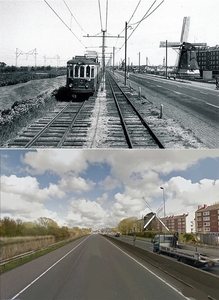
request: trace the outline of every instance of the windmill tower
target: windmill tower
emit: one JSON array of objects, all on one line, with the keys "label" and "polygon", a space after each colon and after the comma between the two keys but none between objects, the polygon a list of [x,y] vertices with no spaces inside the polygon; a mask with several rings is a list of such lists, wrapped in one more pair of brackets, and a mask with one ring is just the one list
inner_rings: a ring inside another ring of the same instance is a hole
[{"label": "windmill tower", "polygon": [[199,46],[206,46],[206,43],[189,43],[188,40],[189,31],[190,23],[190,17],[184,17],[183,22],[180,40],[180,42],[160,42],[160,47],[170,47],[177,51],[177,55],[176,62],[174,71],[172,72],[181,77],[185,75],[200,75],[199,72],[199,67],[197,62],[196,53],[196,47]]},{"label": "windmill tower", "polygon": [[163,202],[159,208],[158,208],[156,212],[153,212],[151,208],[143,196],[144,203],[145,202],[147,207],[149,208],[151,212],[147,215],[148,217],[144,226],[143,227],[144,230],[146,230],[146,229],[151,222],[155,219],[162,224],[163,227],[168,231],[169,231],[169,229],[159,217],[158,214],[162,208],[164,204]]}]

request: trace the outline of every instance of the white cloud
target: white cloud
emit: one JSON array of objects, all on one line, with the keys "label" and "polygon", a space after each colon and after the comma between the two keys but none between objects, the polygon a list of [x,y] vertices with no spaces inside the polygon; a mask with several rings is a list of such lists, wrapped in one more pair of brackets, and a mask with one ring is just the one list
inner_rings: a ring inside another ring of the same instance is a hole
[{"label": "white cloud", "polygon": [[20,219],[23,221],[34,221],[43,216],[44,217],[50,218],[56,221],[60,220],[59,219],[59,216],[57,212],[52,211],[45,208],[43,204],[38,202],[28,201],[23,198],[22,195],[14,195],[16,194],[2,192],[1,195],[1,218],[4,218],[6,216],[15,219]]},{"label": "white cloud", "polygon": [[74,171],[76,174],[83,171],[87,168],[87,164],[86,160],[84,156],[83,150],[79,151],[80,150],[57,150],[51,149],[53,150],[38,150],[35,152],[27,152],[22,158],[23,163],[27,164],[27,170],[33,174],[42,174],[46,172],[46,171],[50,171],[55,173],[61,175],[70,171]]},{"label": "white cloud", "polygon": [[66,192],[71,191],[75,192],[76,193],[80,193],[94,189],[95,183],[90,180],[87,180],[87,182],[84,178],[80,177],[77,177],[73,175],[72,176],[68,174],[61,179],[59,184],[59,188]]},{"label": "white cloud", "polygon": [[96,227],[97,229],[105,224],[105,219],[107,215],[107,213],[97,202],[84,199],[75,199],[71,200],[68,212],[67,219],[67,223],[73,226],[92,227],[92,228]]},{"label": "white cloud", "polygon": [[115,188],[120,186],[122,184],[119,182],[120,181],[114,178],[111,177],[113,176],[107,176],[105,179],[99,182],[99,185],[103,187],[103,189],[107,191],[107,190],[111,190],[115,189]]},{"label": "white cloud", "polygon": [[48,188],[40,189],[36,178],[28,176],[24,177],[17,177],[16,175],[12,175],[8,177],[3,175],[2,177],[1,175],[1,186],[2,192],[3,192],[14,195],[20,195],[22,198],[31,202],[42,202],[46,200],[51,196],[57,193],[59,197],[63,194],[59,192],[56,186],[51,184]]}]

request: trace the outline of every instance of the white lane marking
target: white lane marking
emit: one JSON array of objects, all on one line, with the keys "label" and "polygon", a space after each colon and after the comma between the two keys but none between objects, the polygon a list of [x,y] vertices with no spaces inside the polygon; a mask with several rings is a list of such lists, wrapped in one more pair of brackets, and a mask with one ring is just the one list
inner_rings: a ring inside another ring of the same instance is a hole
[{"label": "white lane marking", "polygon": [[207,93],[199,91],[200,94],[209,95],[209,93]]},{"label": "white lane marking", "polygon": [[159,276],[146,267],[135,259],[121,249],[112,243],[108,240],[106,239],[107,241],[123,253],[137,263],[142,267],[148,271],[150,273],[160,280],[167,285],[172,289],[183,297],[184,297],[184,299],[190,300],[190,298],[185,297],[181,292],[168,283]]},{"label": "white lane marking", "polygon": [[183,94],[181,92],[173,91],[174,93],[179,94]]},{"label": "white lane marking", "polygon": [[217,106],[207,102],[205,102],[205,104],[216,108],[219,109],[219,106]]},{"label": "white lane marking", "polygon": [[17,299],[17,297],[32,285],[43,276],[56,265],[66,257],[78,247],[85,241],[91,236],[89,236],[84,240],[71,250],[55,263],[51,266],[39,276],[35,279],[23,289],[17,294],[12,298],[10,299],[12,300]]},{"label": "white lane marking", "polygon": [[155,85],[158,87],[163,88],[163,87],[159,85]]}]

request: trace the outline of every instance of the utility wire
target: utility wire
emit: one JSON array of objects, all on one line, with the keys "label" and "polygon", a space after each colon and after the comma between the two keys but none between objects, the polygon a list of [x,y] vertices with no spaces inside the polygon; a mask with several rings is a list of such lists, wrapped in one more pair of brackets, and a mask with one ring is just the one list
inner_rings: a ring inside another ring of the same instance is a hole
[{"label": "utility wire", "polygon": [[[141,1],[142,0],[139,0],[139,1],[134,11],[127,24],[129,24],[129,23],[133,17],[135,13],[136,12],[139,5]],[[125,31],[125,27],[120,33],[118,36],[119,36]],[[116,44],[117,46],[118,39],[117,37]]]},{"label": "utility wire", "polygon": [[62,19],[56,12],[49,4],[46,0],[44,0],[44,1],[56,15],[61,21],[71,32],[80,43],[85,47],[85,46],[81,41],[75,34],[71,29]]},{"label": "utility wire", "polygon": [[63,0],[64,3],[69,11],[71,15],[74,19],[82,31],[87,34],[81,26],[77,20],[74,16],[70,9],[65,1],[66,0]]},{"label": "utility wire", "polygon": [[[131,37],[134,32],[141,23],[144,20],[150,16],[154,11],[158,9],[158,7],[165,1],[163,0],[162,1],[162,2],[154,8],[154,10],[150,12],[151,9],[154,5],[157,0],[155,0],[153,3],[144,15],[141,20],[133,24],[129,24],[131,25],[129,26],[133,25],[132,26],[136,24],[137,24],[137,25],[132,32],[128,37],[127,40]],[[117,53],[122,49],[125,44],[125,41],[123,44],[117,52]]]}]

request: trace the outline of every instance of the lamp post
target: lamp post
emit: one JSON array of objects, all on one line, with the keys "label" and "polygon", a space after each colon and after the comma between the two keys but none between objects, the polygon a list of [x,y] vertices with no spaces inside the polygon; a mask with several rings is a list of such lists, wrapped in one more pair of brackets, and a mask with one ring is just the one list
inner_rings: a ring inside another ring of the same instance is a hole
[{"label": "lamp post", "polygon": [[159,188],[163,190],[163,197],[164,211],[164,225],[165,223],[165,200],[164,187],[161,187]]}]

